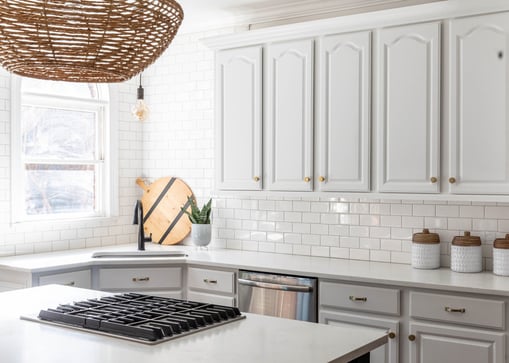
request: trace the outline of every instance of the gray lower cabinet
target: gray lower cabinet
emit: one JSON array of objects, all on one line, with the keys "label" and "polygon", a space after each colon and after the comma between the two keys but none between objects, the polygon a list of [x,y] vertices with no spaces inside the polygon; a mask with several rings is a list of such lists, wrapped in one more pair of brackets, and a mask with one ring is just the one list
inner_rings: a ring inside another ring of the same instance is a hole
[{"label": "gray lower cabinet", "polygon": [[488,331],[477,329],[466,328],[449,325],[429,323],[410,322],[409,336],[410,363],[433,363],[437,362],[458,363],[505,363],[505,344],[506,334],[501,332]]},{"label": "gray lower cabinet", "polygon": [[94,288],[98,290],[112,292],[136,292],[172,298],[182,298],[182,292],[183,280],[182,267],[142,267],[101,267],[96,270],[94,276]]},{"label": "gray lower cabinet", "polygon": [[230,306],[236,306],[236,271],[232,270],[224,270],[196,267],[188,267],[187,274],[187,299],[189,300],[209,303]]},{"label": "gray lower cabinet", "polygon": [[399,355],[400,309],[400,289],[351,284],[347,283],[330,281],[320,281],[319,290],[319,322],[331,325],[350,326],[361,326],[380,329],[387,332],[389,336],[389,343],[371,352],[370,363],[397,363]]},{"label": "gray lower cabinet", "polygon": [[459,363],[506,363],[506,347],[506,304],[505,299],[497,297],[489,298],[484,297],[414,291],[409,292],[409,329],[408,333],[409,357],[410,363],[431,363],[436,362]]},{"label": "gray lower cabinet", "polygon": [[341,326],[349,326],[375,328],[385,331],[389,333],[389,340],[387,345],[378,348],[370,353],[370,363],[398,363],[399,343],[399,328],[400,322],[396,319],[390,319],[378,317],[361,315],[331,310],[322,309],[319,314],[319,322],[330,325]]},{"label": "gray lower cabinet", "polygon": [[32,286],[39,286],[51,284],[55,284],[64,285],[83,288],[92,288],[92,284],[91,269],[80,269],[82,270],[66,271],[56,271],[48,273],[35,274],[32,278]]}]

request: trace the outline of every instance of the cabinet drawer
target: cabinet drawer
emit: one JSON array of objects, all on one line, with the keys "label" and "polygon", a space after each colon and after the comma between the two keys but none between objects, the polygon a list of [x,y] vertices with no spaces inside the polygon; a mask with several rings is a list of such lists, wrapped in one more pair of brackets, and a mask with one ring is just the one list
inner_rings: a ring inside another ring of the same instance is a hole
[{"label": "cabinet drawer", "polygon": [[235,278],[235,272],[213,270],[196,268],[188,268],[188,289],[198,289],[208,291],[234,294]]},{"label": "cabinet drawer", "polygon": [[148,289],[181,288],[181,268],[104,268],[99,270],[99,290],[131,290]]},{"label": "cabinet drawer", "polygon": [[355,285],[326,282],[320,282],[320,305],[360,311],[372,312],[385,314],[400,315],[400,291],[396,289],[381,288]]},{"label": "cabinet drawer", "polygon": [[205,293],[190,291],[188,293],[187,299],[191,301],[195,301],[213,304],[229,306],[235,306],[234,302],[234,297],[228,296],[222,296]]},{"label": "cabinet drawer", "polygon": [[462,324],[501,329],[505,329],[505,305],[504,301],[455,296],[429,293],[410,292],[410,317],[437,321],[452,322]]},{"label": "cabinet drawer", "polygon": [[70,272],[39,276],[39,286],[53,284],[65,285],[83,288],[91,288],[91,274],[90,270],[82,270],[78,271],[74,271]]}]

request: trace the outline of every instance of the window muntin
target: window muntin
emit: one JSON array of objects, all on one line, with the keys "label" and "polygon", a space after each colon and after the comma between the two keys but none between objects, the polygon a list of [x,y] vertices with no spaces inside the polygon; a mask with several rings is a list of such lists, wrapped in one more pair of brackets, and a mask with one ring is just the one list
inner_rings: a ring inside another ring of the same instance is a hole
[{"label": "window muntin", "polygon": [[15,221],[55,218],[65,218],[99,216],[105,215],[106,197],[105,181],[107,177],[107,169],[105,136],[108,125],[107,111],[109,106],[107,100],[107,89],[105,85],[46,81],[22,78],[20,87],[18,147],[19,159],[17,174],[22,184],[14,188],[20,196],[15,203]]}]

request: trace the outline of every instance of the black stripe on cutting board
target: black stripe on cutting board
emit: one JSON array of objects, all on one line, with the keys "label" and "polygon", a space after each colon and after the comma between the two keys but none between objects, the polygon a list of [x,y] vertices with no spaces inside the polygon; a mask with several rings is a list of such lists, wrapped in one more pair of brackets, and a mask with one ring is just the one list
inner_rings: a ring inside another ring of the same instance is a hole
[{"label": "black stripe on cutting board", "polygon": [[179,221],[181,217],[183,217],[185,209],[186,211],[190,205],[190,202],[189,197],[187,201],[180,211],[176,216],[173,221],[165,232],[161,237],[158,243],[161,244],[163,244],[162,243],[171,231]]},{"label": "black stripe on cutting board", "polygon": [[145,223],[161,201],[164,197],[175,181],[177,179],[174,177],[172,177],[159,196],[151,207],[149,211],[144,215],[143,222]]}]

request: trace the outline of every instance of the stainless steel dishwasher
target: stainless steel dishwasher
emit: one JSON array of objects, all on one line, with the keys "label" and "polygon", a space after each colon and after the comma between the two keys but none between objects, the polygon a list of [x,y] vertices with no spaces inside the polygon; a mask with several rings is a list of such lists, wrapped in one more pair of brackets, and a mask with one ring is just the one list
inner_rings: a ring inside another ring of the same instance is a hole
[{"label": "stainless steel dishwasher", "polygon": [[306,321],[317,322],[317,280],[313,278],[280,275],[249,271],[239,271],[238,287],[239,309],[244,312],[273,316]]}]

